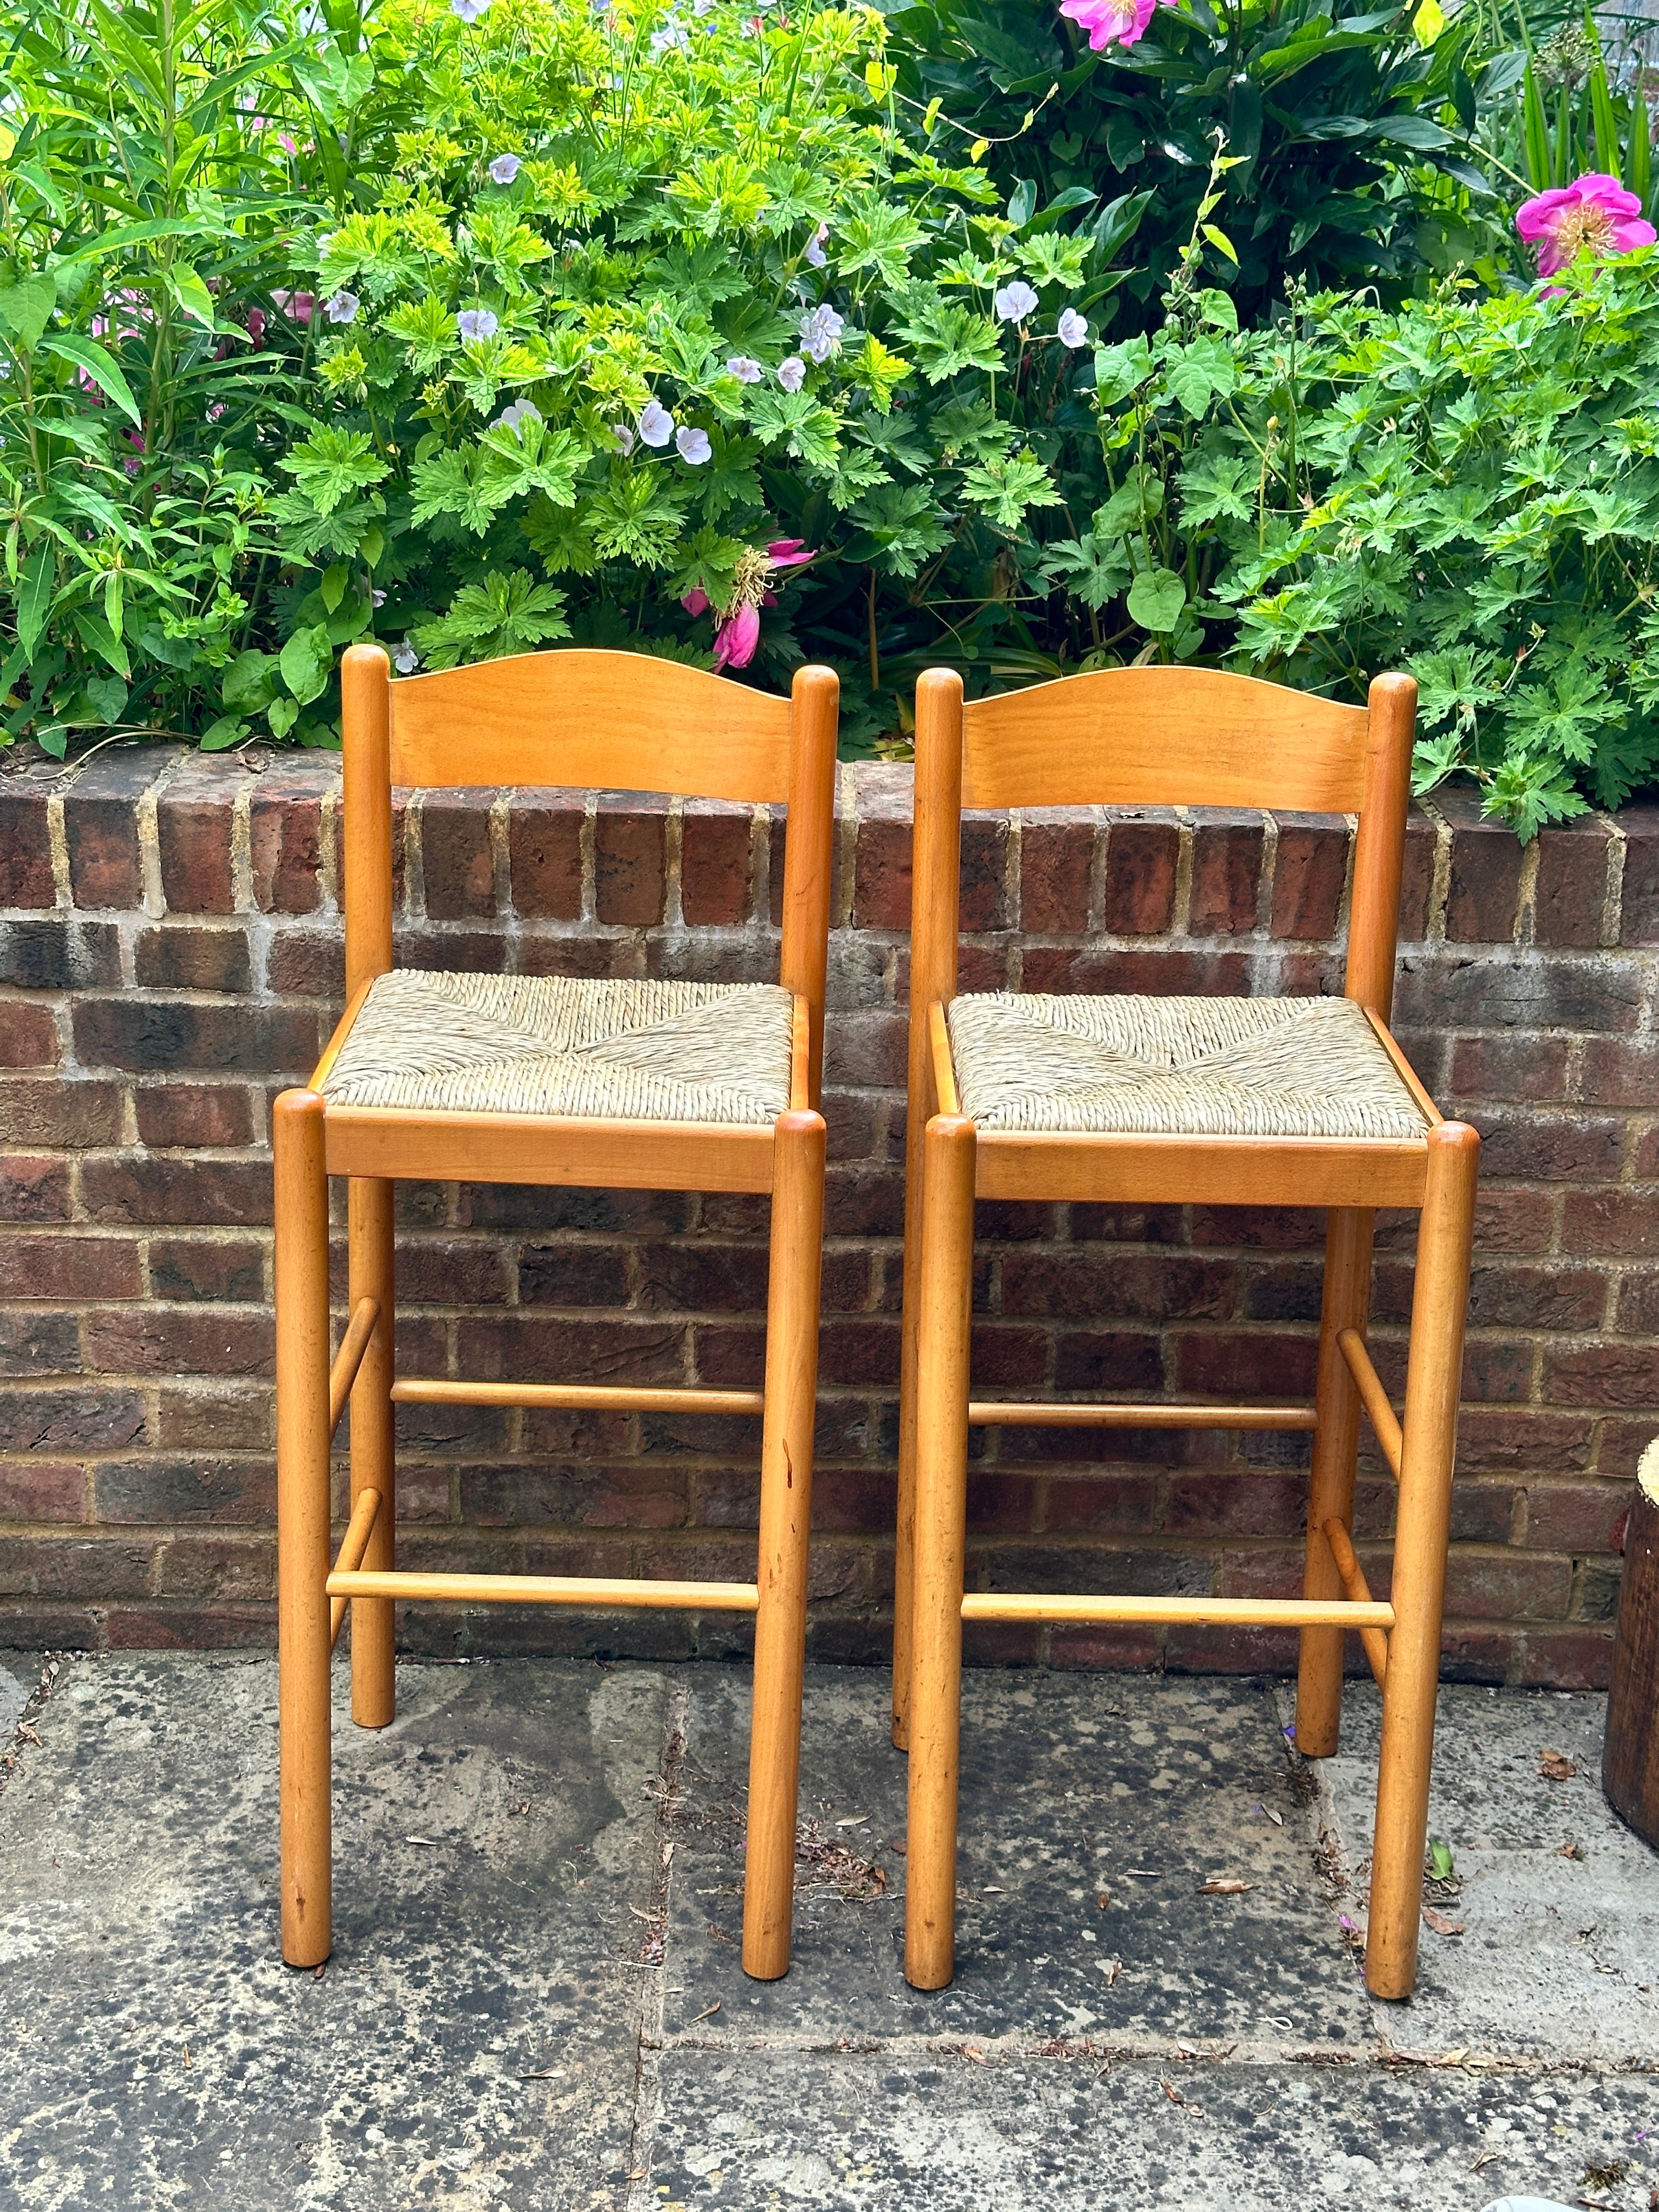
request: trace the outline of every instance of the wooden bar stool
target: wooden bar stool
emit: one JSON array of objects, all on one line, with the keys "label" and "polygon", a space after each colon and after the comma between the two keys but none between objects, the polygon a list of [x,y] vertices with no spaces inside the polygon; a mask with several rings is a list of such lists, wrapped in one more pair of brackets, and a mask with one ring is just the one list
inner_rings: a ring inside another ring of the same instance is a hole
[{"label": "wooden bar stool", "polygon": [[[1337,1747],[1345,1629],[1358,1629],[1384,1698],[1366,1975],[1373,1993],[1401,1998],[1413,1984],[1478,1145],[1474,1129],[1443,1120],[1389,1032],[1416,690],[1401,674],[1377,678],[1362,709],[1215,671],[1147,668],[1094,672],[964,706],[959,677],[932,670],[918,685],[902,1395],[895,1648],[895,1742],[910,1752],[906,1976],[918,1988],[943,1987],[952,1977],[962,1623],[1204,1622],[1301,1629],[1297,1743],[1309,1756]],[[957,995],[960,810],[1113,803],[1277,808],[1358,814],[1344,997],[1340,1000]],[[1271,1405],[990,1402],[972,1397],[969,1353],[975,1198],[1327,1207],[1326,1266],[1315,1403]],[[1295,1600],[963,1594],[968,1428],[1000,1424],[1307,1430],[1314,1437],[1304,1597]],[[1396,1419],[1365,1348],[1374,1208],[1420,1210],[1404,1425]],[[1391,1599],[1372,1599],[1350,1542],[1358,1417],[1363,1406],[1400,1487]]]},{"label": "wooden bar stool", "polygon": [[[822,666],[798,670],[789,701],[645,655],[575,650],[516,657],[396,683],[380,648],[353,646],[343,665],[347,1009],[307,1088],[284,1091],[274,1106],[283,1949],[291,1966],[316,1966],[331,1953],[330,1651],[350,1607],[353,1717],[376,1729],[394,1717],[393,1608],[398,1599],[732,1610],[757,1615],[743,1965],[752,1976],[776,1978],[789,1965],[817,1365],[825,1133],[819,1105],[838,710],[837,678]],[[394,1376],[392,1187],[396,1178],[770,1193],[770,1274],[763,1390],[676,1389]],[[391,790],[460,783],[654,789],[788,808],[778,987],[392,971]],[[395,1571],[393,1406],[399,1402],[762,1413],[763,1441],[758,1570],[752,1584]],[[349,1179],[349,1321],[330,1364],[327,1176]],[[330,1562],[330,1446],[348,1397],[351,1405],[351,1513],[337,1560]]]}]

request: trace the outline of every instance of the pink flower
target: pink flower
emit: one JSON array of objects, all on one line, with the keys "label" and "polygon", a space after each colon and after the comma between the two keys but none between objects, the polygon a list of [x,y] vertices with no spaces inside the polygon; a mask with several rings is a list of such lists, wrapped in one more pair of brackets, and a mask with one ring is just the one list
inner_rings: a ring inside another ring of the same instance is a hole
[{"label": "pink flower", "polygon": [[250,342],[256,348],[263,347],[266,319],[263,310],[254,307],[248,309],[246,325]]},{"label": "pink flower", "polygon": [[1524,203],[1516,216],[1516,227],[1522,240],[1537,246],[1539,275],[1545,277],[1559,272],[1586,250],[1593,255],[1621,254],[1659,239],[1653,225],[1642,218],[1640,200],[1610,175],[1594,172],[1579,177],[1565,187],[1549,190]]},{"label": "pink flower", "polygon": [[297,323],[307,325],[313,318],[317,303],[315,295],[308,291],[277,289],[272,291],[271,296],[276,306]]},{"label": "pink flower", "polygon": [[1126,47],[1139,40],[1151,21],[1159,0],[1060,0],[1060,13],[1088,32],[1091,50],[1099,52],[1115,41]]},{"label": "pink flower", "polygon": [[808,562],[816,557],[816,549],[804,550],[804,541],[799,539],[787,539],[770,542],[766,548],[767,557],[775,569],[791,568]]},{"label": "pink flower", "polygon": [[682,605],[688,613],[695,617],[708,610],[711,603],[708,594],[700,587],[695,587],[682,597]]},{"label": "pink flower", "polygon": [[740,668],[749,665],[758,647],[761,626],[757,605],[741,605],[718,625],[714,641],[714,665],[716,673],[727,667]]}]

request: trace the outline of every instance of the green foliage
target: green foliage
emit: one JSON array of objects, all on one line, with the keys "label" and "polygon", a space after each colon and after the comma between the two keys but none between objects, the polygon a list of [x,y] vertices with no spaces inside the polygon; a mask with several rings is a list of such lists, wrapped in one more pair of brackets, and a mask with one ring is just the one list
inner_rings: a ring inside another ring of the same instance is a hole
[{"label": "green foliage", "polygon": [[270,465],[307,370],[307,336],[273,303],[292,265],[283,236],[346,179],[350,109],[367,82],[325,29],[295,37],[276,13],[216,0],[191,14],[166,0],[42,0],[9,36],[0,73],[0,514],[4,579],[0,589],[0,743],[27,729],[60,757],[72,738],[118,731],[210,732],[210,743],[235,742],[247,726],[219,712],[219,676],[251,647],[270,570],[259,556]]},{"label": "green foliage", "polygon": [[[1115,489],[1083,538],[1050,553],[1054,580],[1103,607],[1117,603],[1156,658],[1216,661],[1358,699],[1374,672],[1403,665],[1420,683],[1419,789],[1458,771],[1476,778],[1489,810],[1528,837],[1544,822],[1619,803],[1659,773],[1659,312],[1654,282],[1658,248],[1598,268],[1583,262],[1561,277],[1559,296],[1510,292],[1478,301],[1449,286],[1396,313],[1334,295],[1302,300],[1276,328],[1238,337],[1206,330],[1203,296],[1181,301],[1170,329],[1098,355],[1101,429]],[[1115,641],[1125,659],[1139,650],[1133,633]]]},{"label": "green foliage", "polygon": [[1206,281],[1229,291],[1245,322],[1259,320],[1279,306],[1287,276],[1319,288],[1379,283],[1399,292],[1420,271],[1481,261],[1494,276],[1508,258],[1507,213],[1475,135],[1493,112],[1513,108],[1524,56],[1482,47],[1483,9],[1443,14],[1436,0],[1419,0],[1336,18],[1323,0],[1194,0],[1158,8],[1139,41],[1091,52],[1082,28],[1061,17],[1054,0],[884,0],[900,95],[929,130],[933,149],[973,141],[1011,195],[1011,211],[1075,194],[1096,209],[1128,194],[1149,195],[1133,275],[1115,301],[1121,325],[1150,327],[1184,246],[1193,236],[1218,130],[1236,161],[1202,239]]}]

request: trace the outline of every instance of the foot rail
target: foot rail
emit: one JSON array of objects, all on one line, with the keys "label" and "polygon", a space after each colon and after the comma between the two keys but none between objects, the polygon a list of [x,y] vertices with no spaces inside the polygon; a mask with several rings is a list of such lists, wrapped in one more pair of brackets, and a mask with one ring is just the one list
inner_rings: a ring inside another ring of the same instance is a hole
[{"label": "foot rail", "polygon": [[556,1577],[520,1575],[347,1571],[338,1567],[327,1577],[327,1595],[342,1602],[359,1596],[409,1601],[574,1605],[599,1608],[619,1607],[757,1612],[759,1600],[757,1584],[592,1577]]},{"label": "foot rail", "polygon": [[1387,1601],[1136,1596],[979,1593],[964,1593],[960,1605],[963,1620],[1062,1624],[1091,1623],[1187,1624],[1291,1627],[1332,1626],[1382,1629],[1394,1626],[1394,1607]]},{"label": "foot rail", "polygon": [[371,1296],[360,1299],[352,1310],[338,1350],[331,1366],[329,1381],[331,1439],[337,1431],[350,1392],[380,1313],[379,1301]]},{"label": "foot rail", "polygon": [[[380,1491],[370,1486],[359,1493],[332,1571],[349,1572],[358,1568],[372,1534],[382,1503]],[[331,1651],[337,1641],[349,1601],[346,1596],[332,1596],[332,1572],[327,1587],[331,1596],[330,1648]]]},{"label": "foot rail", "polygon": [[[1340,1519],[1333,1516],[1323,1522],[1322,1528],[1349,1600],[1363,1604],[1373,1603],[1368,1583],[1355,1553],[1346,1528]],[[1365,1655],[1379,1688],[1383,1686],[1388,1666],[1388,1641],[1386,1633],[1379,1628],[1361,1625],[1359,1632]]]}]

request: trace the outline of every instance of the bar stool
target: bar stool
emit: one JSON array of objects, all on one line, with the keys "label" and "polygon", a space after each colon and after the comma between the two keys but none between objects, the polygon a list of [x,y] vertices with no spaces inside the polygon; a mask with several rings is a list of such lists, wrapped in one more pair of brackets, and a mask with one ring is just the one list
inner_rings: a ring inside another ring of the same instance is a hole
[{"label": "bar stool", "polygon": [[[789,1964],[817,1364],[825,1132],[819,1105],[838,710],[837,678],[822,666],[798,670],[788,701],[646,655],[574,650],[514,657],[392,683],[385,652],[359,644],[343,660],[347,1009],[308,1084],[274,1102],[283,1953],[289,1965],[314,1967],[331,1954],[330,1651],[350,1609],[353,1717],[379,1729],[394,1718],[393,1613],[398,1600],[727,1610],[757,1615],[743,1966],[758,1978],[781,1977]],[[486,1382],[395,1376],[392,1190],[396,1178],[770,1193],[770,1268],[763,1391]],[[393,971],[391,791],[465,782],[657,790],[788,807],[779,984],[755,986]],[[396,1571],[393,1407],[399,1402],[753,1413],[763,1416],[757,1581],[737,1583]],[[327,1177],[349,1178],[349,1319],[330,1362]],[[330,1449],[350,1401],[351,1514],[337,1559],[330,1564]]]},{"label": "bar stool", "polygon": [[[1362,709],[1219,672],[1172,667],[1101,671],[964,705],[959,676],[931,670],[918,684],[902,1386],[894,1668],[896,1744],[909,1752],[906,1976],[917,1988],[943,1987],[952,1975],[963,1621],[1221,1623],[1302,1631],[1296,1741],[1315,1758],[1337,1748],[1345,1630],[1358,1629],[1384,1702],[1365,1978],[1374,1994],[1401,1998],[1413,1986],[1478,1145],[1474,1129],[1443,1120],[1389,1031],[1417,690],[1403,674],[1377,677]],[[1344,996],[1248,999],[957,994],[960,811],[1117,802],[1358,813]],[[1026,1403],[974,1399],[969,1356],[975,1198],[1328,1208],[1315,1403],[1279,1405]],[[1074,1426],[1306,1430],[1314,1436],[1304,1595],[1295,1600],[964,1593],[965,1490],[969,1426],[1012,1423]],[[1365,1346],[1375,1208],[1420,1211],[1404,1423],[1396,1418]],[[1350,1541],[1358,1416],[1364,1408],[1399,1489],[1391,1596],[1373,1599]]]}]

